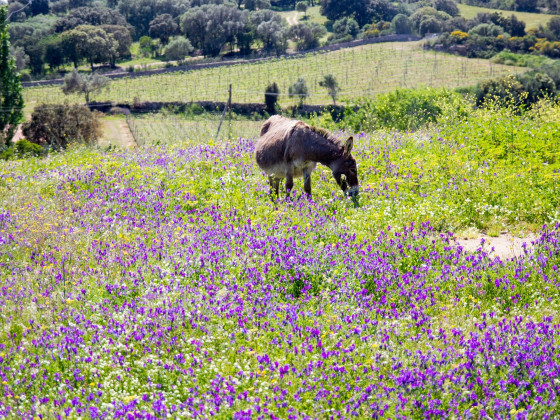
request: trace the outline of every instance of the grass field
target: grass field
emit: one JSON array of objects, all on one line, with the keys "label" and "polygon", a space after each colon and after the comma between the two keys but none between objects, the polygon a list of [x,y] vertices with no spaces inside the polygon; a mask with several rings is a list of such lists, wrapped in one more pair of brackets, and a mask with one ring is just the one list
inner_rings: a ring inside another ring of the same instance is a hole
[{"label": "grass field", "polygon": [[520,12],[486,8],[462,4],[458,3],[457,5],[460,11],[460,15],[468,19],[475,17],[479,13],[488,13],[497,12],[502,14],[505,16],[509,16],[513,14],[520,20],[526,23],[526,29],[532,28],[536,28],[540,25],[545,26],[554,15],[535,13]]},{"label": "grass field", "polygon": [[[420,42],[375,44],[319,54],[313,54],[297,59],[281,59],[255,64],[248,64],[180,73],[172,73],[133,79],[122,79],[113,81],[109,90],[94,96],[94,100],[103,101],[109,100],[131,102],[135,99],[139,101],[195,101],[199,100],[226,101],[228,85],[233,84],[233,102],[263,102],[265,87],[272,82],[277,82],[281,91],[280,103],[284,106],[297,103],[297,99],[287,97],[288,87],[300,77],[306,79],[310,95],[306,103],[327,104],[331,102],[325,89],[319,86],[319,82],[326,73],[333,73],[341,87],[340,99],[351,101],[358,97],[390,91],[400,87],[431,86],[452,88],[472,85],[487,78],[522,70],[515,67],[494,64],[487,60],[471,59],[422,50]],[[32,107],[38,103],[71,102],[84,102],[82,97],[64,95],[59,87],[25,88],[23,96],[28,107]]]},{"label": "grass field", "polygon": [[[192,119],[182,118],[175,116],[164,116],[156,114],[148,114],[141,116],[131,116],[129,119],[129,125],[137,142],[144,146],[160,144],[165,145],[183,144],[196,138],[195,142],[208,141],[215,140],[220,126],[220,116],[216,115],[210,118],[206,117],[202,119]],[[220,131],[219,138],[238,138],[238,137],[249,138],[256,136],[260,131],[262,124],[262,120],[257,121],[243,120],[231,120],[231,124],[227,118],[223,121]]]},{"label": "grass field", "polygon": [[[414,133],[355,133],[355,151],[361,184],[360,205],[356,207],[339,192],[329,170],[321,166],[313,175],[314,199],[270,200],[266,178],[253,161],[254,139],[189,139],[167,141],[172,132],[185,132],[172,121],[161,119],[160,143],[130,151],[76,148],[42,158],[5,162],[0,170],[0,416],[10,418],[126,419],[133,418],[466,418],[519,419],[560,417],[560,371],[560,224],[560,151],[556,137],[560,126],[560,107],[549,104],[523,116],[505,109],[474,111],[464,119]],[[533,250],[507,262],[492,257],[484,243],[472,254],[453,242],[453,232],[470,228],[539,231]]]}]

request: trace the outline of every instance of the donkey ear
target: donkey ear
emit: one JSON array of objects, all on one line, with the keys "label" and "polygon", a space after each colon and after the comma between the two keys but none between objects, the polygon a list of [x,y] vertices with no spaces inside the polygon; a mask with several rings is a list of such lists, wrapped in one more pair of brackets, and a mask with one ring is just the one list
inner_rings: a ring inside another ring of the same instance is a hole
[{"label": "donkey ear", "polygon": [[353,146],[353,136],[350,136],[346,141],[344,145],[344,155],[349,157],[351,153]]}]

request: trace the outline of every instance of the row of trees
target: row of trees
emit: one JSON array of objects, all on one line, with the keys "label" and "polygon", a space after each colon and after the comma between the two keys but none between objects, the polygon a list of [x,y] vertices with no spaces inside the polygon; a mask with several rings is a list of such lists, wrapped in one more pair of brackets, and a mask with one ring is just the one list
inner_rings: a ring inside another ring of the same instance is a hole
[{"label": "row of trees", "polygon": [[526,54],[543,55],[555,59],[560,58],[560,17],[552,17],[546,25],[525,31],[525,24],[517,19],[514,15],[506,17],[499,13],[480,13],[474,19],[454,18],[438,23],[442,29],[442,35],[437,39],[427,44],[428,47],[441,49],[470,57],[489,58],[503,51]]},{"label": "row of trees", "polygon": [[[262,48],[268,52],[281,53],[286,50],[290,39],[295,41],[298,49],[309,49],[319,45],[319,39],[326,34],[325,26],[313,23],[299,23],[289,28],[279,14],[268,9],[251,11],[239,9],[231,5],[220,5],[212,4],[193,7],[177,18],[170,14],[159,15],[147,23],[148,35],[140,38],[140,49],[148,54],[160,52],[165,49],[168,59],[181,59],[196,49],[206,56],[216,56],[229,44],[231,49],[238,48],[242,54],[249,54],[255,48]],[[63,18],[58,20],[47,30],[45,21],[35,26],[17,25],[13,33],[15,40],[13,54],[20,70],[28,65],[33,73],[40,74],[46,64],[53,70],[71,62],[75,67],[84,60],[93,67],[97,63],[108,63],[113,66],[119,60],[130,56],[130,48],[133,38],[133,29],[121,16],[112,14],[109,9],[83,7],[74,10]]]},{"label": "row of trees", "polygon": [[[272,83],[265,89],[265,110],[270,114],[275,114],[278,110],[278,106],[277,104],[280,93],[280,91],[276,83]],[[302,106],[309,95],[309,91],[305,79],[299,78],[294,84],[289,87],[288,95],[290,98],[294,97],[299,100],[299,106]],[[326,74],[319,83],[320,86],[326,88],[329,96],[331,97],[335,106],[336,106],[336,100],[340,91],[340,87],[335,77],[331,74]]]}]

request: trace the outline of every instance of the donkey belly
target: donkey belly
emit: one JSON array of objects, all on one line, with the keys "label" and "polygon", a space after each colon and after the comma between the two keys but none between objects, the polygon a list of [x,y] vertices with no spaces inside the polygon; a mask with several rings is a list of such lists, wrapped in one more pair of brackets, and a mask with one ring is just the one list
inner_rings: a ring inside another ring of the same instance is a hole
[{"label": "donkey belly", "polygon": [[[264,167],[262,165],[261,168],[267,175],[272,176],[276,178],[282,179],[286,177],[286,173],[289,166],[289,164],[285,163],[280,163]],[[305,168],[309,168],[312,172],[316,167],[316,163],[307,161],[305,162],[296,162],[290,166],[294,167],[293,168],[293,177],[298,178],[303,176],[303,172]]]}]

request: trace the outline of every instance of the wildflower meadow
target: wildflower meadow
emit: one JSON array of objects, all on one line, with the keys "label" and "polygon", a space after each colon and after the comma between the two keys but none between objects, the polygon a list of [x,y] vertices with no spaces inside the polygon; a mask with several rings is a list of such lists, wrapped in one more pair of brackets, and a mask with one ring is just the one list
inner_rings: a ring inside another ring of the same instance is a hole
[{"label": "wildflower meadow", "polygon": [[[560,418],[559,284],[560,257],[559,106],[550,104],[521,115],[507,109],[478,109],[460,121],[445,121],[415,132],[354,133],[361,189],[359,207],[344,197],[326,167],[313,173],[313,201],[301,196],[301,180],[290,199],[271,200],[266,178],[259,170],[252,155],[256,137],[188,141],[150,145],[128,151],[74,147],[63,153],[2,163],[0,175],[0,417],[30,419],[144,419],[167,418],[270,419],[412,418],[551,419]],[[477,252],[468,252],[454,240],[468,229],[489,232],[536,232],[539,239],[526,245],[522,254],[506,260],[494,257],[483,240]]]}]

